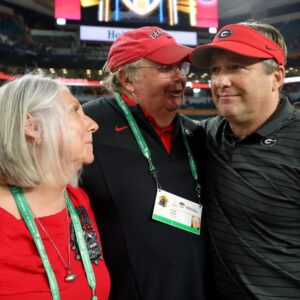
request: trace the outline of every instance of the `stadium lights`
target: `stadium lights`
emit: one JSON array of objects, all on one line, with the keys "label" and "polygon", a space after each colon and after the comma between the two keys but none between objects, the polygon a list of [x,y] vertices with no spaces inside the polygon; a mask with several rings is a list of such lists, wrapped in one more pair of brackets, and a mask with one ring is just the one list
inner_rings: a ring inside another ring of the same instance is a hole
[{"label": "stadium lights", "polygon": [[66,19],[64,18],[57,18],[56,21],[57,25],[64,26],[62,25],[66,25]]},{"label": "stadium lights", "polygon": [[209,30],[208,30],[210,34],[216,34],[217,32],[217,28],[215,27],[209,27]]}]

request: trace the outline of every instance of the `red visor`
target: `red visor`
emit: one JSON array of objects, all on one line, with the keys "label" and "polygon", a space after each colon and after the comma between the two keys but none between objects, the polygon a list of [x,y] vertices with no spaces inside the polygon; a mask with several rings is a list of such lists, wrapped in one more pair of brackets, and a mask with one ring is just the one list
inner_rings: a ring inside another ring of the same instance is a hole
[{"label": "red visor", "polygon": [[245,56],[259,58],[273,58],[278,64],[283,65],[285,64],[285,54],[279,45],[262,34],[247,26],[240,24],[235,24],[231,25],[228,25],[222,28],[216,35],[211,43],[205,45],[199,46],[192,51],[190,58],[191,63],[200,67],[209,67],[210,58],[213,49],[222,49],[236,53]]},{"label": "red visor", "polygon": [[147,58],[155,62],[162,64],[175,64],[185,59],[188,60],[190,54],[193,49],[176,43],[176,40],[170,35],[162,29],[158,27],[145,26],[134,30],[127,31],[117,38],[110,49],[108,56],[108,66],[110,71],[114,72],[121,66],[138,60],[142,58]]}]

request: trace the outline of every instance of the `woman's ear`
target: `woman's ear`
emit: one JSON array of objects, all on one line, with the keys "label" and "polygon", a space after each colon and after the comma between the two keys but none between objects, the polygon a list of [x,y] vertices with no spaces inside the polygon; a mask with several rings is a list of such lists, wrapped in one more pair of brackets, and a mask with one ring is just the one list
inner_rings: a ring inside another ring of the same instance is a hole
[{"label": "woman's ear", "polygon": [[118,74],[119,80],[123,88],[131,94],[134,93],[134,86],[131,80],[125,76],[125,71],[121,69],[118,72]]},{"label": "woman's ear", "polygon": [[26,137],[30,139],[35,141],[38,144],[40,144],[41,140],[41,133],[39,129],[38,123],[35,119],[32,114],[28,113],[26,114],[25,127],[25,133]]}]

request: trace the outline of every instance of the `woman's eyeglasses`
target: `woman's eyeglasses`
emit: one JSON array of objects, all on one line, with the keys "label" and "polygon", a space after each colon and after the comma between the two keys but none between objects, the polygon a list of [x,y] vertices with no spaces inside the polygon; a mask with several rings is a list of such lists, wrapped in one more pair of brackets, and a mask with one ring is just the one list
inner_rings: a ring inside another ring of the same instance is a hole
[{"label": "woman's eyeglasses", "polygon": [[180,71],[182,75],[186,76],[189,72],[190,67],[190,63],[185,61],[186,62],[184,62],[180,64],[162,65],[156,66],[141,66],[136,68],[153,68],[158,69],[160,73],[164,74],[169,77],[170,76],[175,75],[178,70]]}]

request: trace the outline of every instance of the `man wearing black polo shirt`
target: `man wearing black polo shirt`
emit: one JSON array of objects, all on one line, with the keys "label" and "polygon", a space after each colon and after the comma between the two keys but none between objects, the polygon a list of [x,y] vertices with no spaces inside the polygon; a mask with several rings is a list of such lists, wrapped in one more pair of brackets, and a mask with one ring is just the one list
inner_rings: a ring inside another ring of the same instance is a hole
[{"label": "man wearing black polo shirt", "polygon": [[99,134],[94,136],[94,163],[83,170],[82,185],[90,196],[101,235],[104,254],[112,282],[110,300],[206,300],[204,291],[207,286],[204,282],[208,276],[205,267],[206,260],[205,249],[205,227],[192,227],[192,217],[201,218],[202,207],[199,203],[199,185],[196,167],[198,161],[193,152],[196,147],[194,132],[197,128],[195,123],[178,113],[181,103],[189,69],[188,57],[192,49],[176,43],[175,39],[159,27],[143,27],[138,29],[127,31],[114,42],[109,52],[107,66],[106,86],[114,96],[87,103],[84,107],[85,113],[94,119],[100,126]]},{"label": "man wearing black polo shirt", "polygon": [[284,300],[291,299],[300,299],[300,111],[296,111],[286,99],[280,99],[280,90],[284,81],[287,50],[282,35],[273,27],[262,22],[250,21],[223,27],[215,36],[212,43],[198,47],[190,54],[191,63],[201,67],[209,67],[211,72],[211,88],[215,104],[221,116],[204,121],[201,125],[201,130],[205,131],[207,152],[204,191],[204,205],[207,214],[212,248],[215,278],[218,295],[217,299],[239,300],[244,299]]}]

